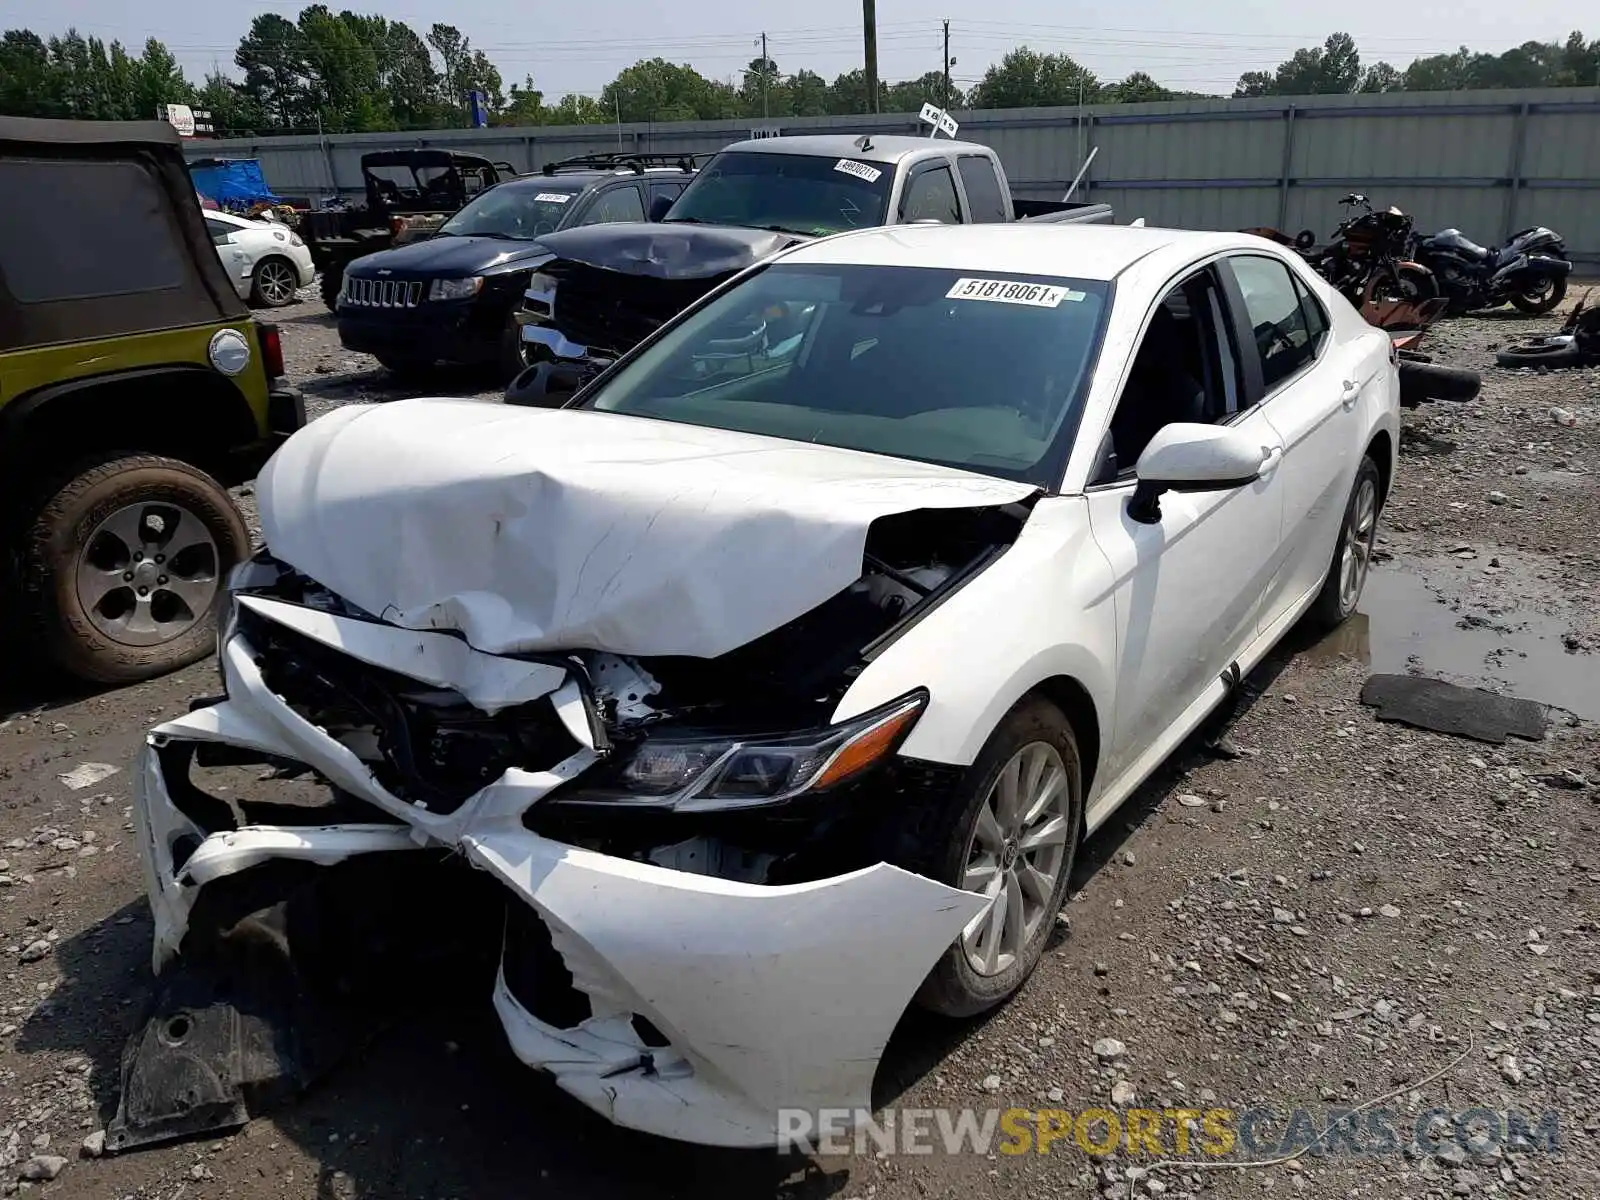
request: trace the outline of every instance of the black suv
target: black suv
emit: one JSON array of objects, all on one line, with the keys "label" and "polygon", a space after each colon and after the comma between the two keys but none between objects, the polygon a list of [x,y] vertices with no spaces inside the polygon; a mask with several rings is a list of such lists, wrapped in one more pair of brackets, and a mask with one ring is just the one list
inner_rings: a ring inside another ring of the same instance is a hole
[{"label": "black suv", "polygon": [[543,166],[541,172],[497,184],[470,201],[428,238],[354,260],[347,267],[336,305],[341,342],[348,349],[371,354],[395,374],[413,373],[439,362],[467,365],[498,365],[508,380],[526,365],[515,317],[533,271],[551,256],[535,240],[544,235],[575,226],[658,218],[690,181],[697,166],[692,156],[601,154],[563,160]]}]

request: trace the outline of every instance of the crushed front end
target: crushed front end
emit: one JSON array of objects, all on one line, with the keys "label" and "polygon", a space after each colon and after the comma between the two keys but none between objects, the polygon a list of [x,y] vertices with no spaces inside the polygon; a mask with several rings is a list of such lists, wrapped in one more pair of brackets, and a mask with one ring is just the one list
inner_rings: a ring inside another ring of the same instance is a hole
[{"label": "crushed front end", "polygon": [[901,513],[873,522],[860,579],[806,614],[715,658],[633,657],[600,652],[487,654],[455,630],[402,628],[361,609],[265,552],[235,571],[218,645],[224,695],[150,731],[136,771],[135,811],[154,923],[155,1009],[124,1055],[122,1102],[107,1147],[121,1149],[232,1125],[298,1089],[374,1032],[395,1008],[439,1003],[450,989],[491,998],[515,1054],[617,1124],[688,1141],[731,1146],[774,1145],[780,1109],[868,1108],[880,1053],[919,983],[986,901],[919,874],[899,842],[909,816],[961,773],[895,753],[928,701],[920,692],[834,724],[837,700],[881,648],[1002,553],[1019,532],[1029,505]]}]

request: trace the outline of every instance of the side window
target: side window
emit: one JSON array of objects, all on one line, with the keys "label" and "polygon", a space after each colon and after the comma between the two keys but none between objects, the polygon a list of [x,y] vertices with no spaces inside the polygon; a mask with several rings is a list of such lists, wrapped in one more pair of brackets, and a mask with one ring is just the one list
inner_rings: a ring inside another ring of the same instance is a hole
[{"label": "side window", "polygon": [[947,166],[941,164],[913,175],[908,181],[901,205],[901,221],[907,223],[922,220],[930,220],[942,223],[961,224],[961,216],[953,179]]},{"label": "side window", "polygon": [[209,217],[204,220],[214,244],[223,244],[228,236],[232,231],[232,227],[221,221]]},{"label": "side window", "polygon": [[1006,206],[992,160],[980,155],[963,155],[957,159],[957,166],[970,208],[970,220],[974,223],[998,223],[1006,220]]},{"label": "side window", "polygon": [[1205,268],[1170,290],[1151,314],[1112,419],[1108,440],[1092,482],[1101,484],[1130,474],[1148,443],[1163,426],[1175,422],[1220,423],[1238,409],[1240,388],[1232,345],[1223,320],[1224,307],[1216,275]]},{"label": "side window", "polygon": [[642,223],[645,219],[645,214],[638,187],[632,185],[613,188],[601,196],[590,211],[584,223],[593,224],[629,221]]},{"label": "side window", "polygon": [[683,191],[685,184],[681,183],[653,182],[649,186],[649,192],[651,203],[655,202],[658,197],[664,196],[669,200],[674,201]]},{"label": "side window", "polygon": [[1274,259],[1251,255],[1233,257],[1228,260],[1243,295],[1246,312],[1260,358],[1264,388],[1268,392],[1314,359],[1321,342],[1321,331],[1314,331],[1308,326],[1307,310],[1302,304],[1304,289],[1299,286],[1286,265]]},{"label": "side window", "polygon": [[[138,162],[23,158],[8,148],[0,159],[0,205],[0,270],[11,298],[23,305],[149,293],[181,287],[190,276],[186,247],[177,234],[159,178]],[[83,253],[83,230],[116,230],[118,250],[114,255]]]},{"label": "side window", "polygon": [[1309,290],[1300,279],[1296,278],[1293,281],[1300,303],[1304,324],[1313,347],[1313,355],[1319,350],[1331,327],[1331,322],[1321,303]]}]

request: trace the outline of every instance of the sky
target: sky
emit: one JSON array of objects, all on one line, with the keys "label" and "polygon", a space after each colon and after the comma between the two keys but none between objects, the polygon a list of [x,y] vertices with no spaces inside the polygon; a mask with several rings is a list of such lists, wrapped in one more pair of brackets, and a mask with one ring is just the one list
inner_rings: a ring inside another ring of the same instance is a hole
[{"label": "sky", "polygon": [[[1563,39],[1579,21],[1579,6],[1560,0],[1462,6],[1444,3],[1396,4],[1383,0],[1345,0],[1337,5],[1269,3],[1264,0],[1124,0],[1116,5],[1070,6],[1039,0],[996,0],[939,11],[892,0],[877,0],[880,76],[889,81],[916,77],[941,65],[941,20],[950,19],[953,81],[968,87],[1010,48],[1024,43],[1038,51],[1067,52],[1103,79],[1115,80],[1141,68],[1172,89],[1227,93],[1245,70],[1270,69],[1300,46],[1318,44],[1334,29],[1353,34],[1366,64],[1383,59],[1401,68],[1414,58],[1460,47],[1497,52],[1529,40]],[[765,0],[606,0],[587,5],[566,0],[533,6],[490,0],[327,0],[328,5],[403,20],[422,32],[436,20],[454,24],[495,62],[508,85],[531,73],[549,101],[569,91],[596,94],[620,69],[639,59],[661,56],[726,81],[759,53],[760,34],[768,32],[768,53],[785,74],[807,67],[828,78],[862,65],[860,0],[814,0],[802,7]],[[44,36],[75,27],[83,34],[138,47],[151,35],[165,41],[195,83],[217,64],[237,78],[232,54],[254,14],[274,10],[293,20],[304,0],[142,0],[56,0],[47,7],[0,0],[0,28],[27,27]],[[1598,17],[1587,34],[1600,37]]]}]

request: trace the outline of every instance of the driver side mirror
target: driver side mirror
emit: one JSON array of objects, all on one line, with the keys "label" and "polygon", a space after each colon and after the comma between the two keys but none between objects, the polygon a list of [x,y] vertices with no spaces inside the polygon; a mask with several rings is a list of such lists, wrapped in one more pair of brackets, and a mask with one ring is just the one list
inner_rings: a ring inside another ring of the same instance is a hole
[{"label": "driver side mirror", "polygon": [[647,220],[652,223],[660,222],[671,208],[674,202],[672,197],[658,194],[652,198],[647,214]]},{"label": "driver side mirror", "polygon": [[1232,428],[1198,423],[1175,422],[1161,428],[1142,451],[1136,466],[1137,486],[1128,507],[1129,517],[1142,524],[1156,524],[1161,518],[1159,498],[1165,491],[1194,492],[1232,490],[1258,480],[1272,453],[1254,439]]}]

